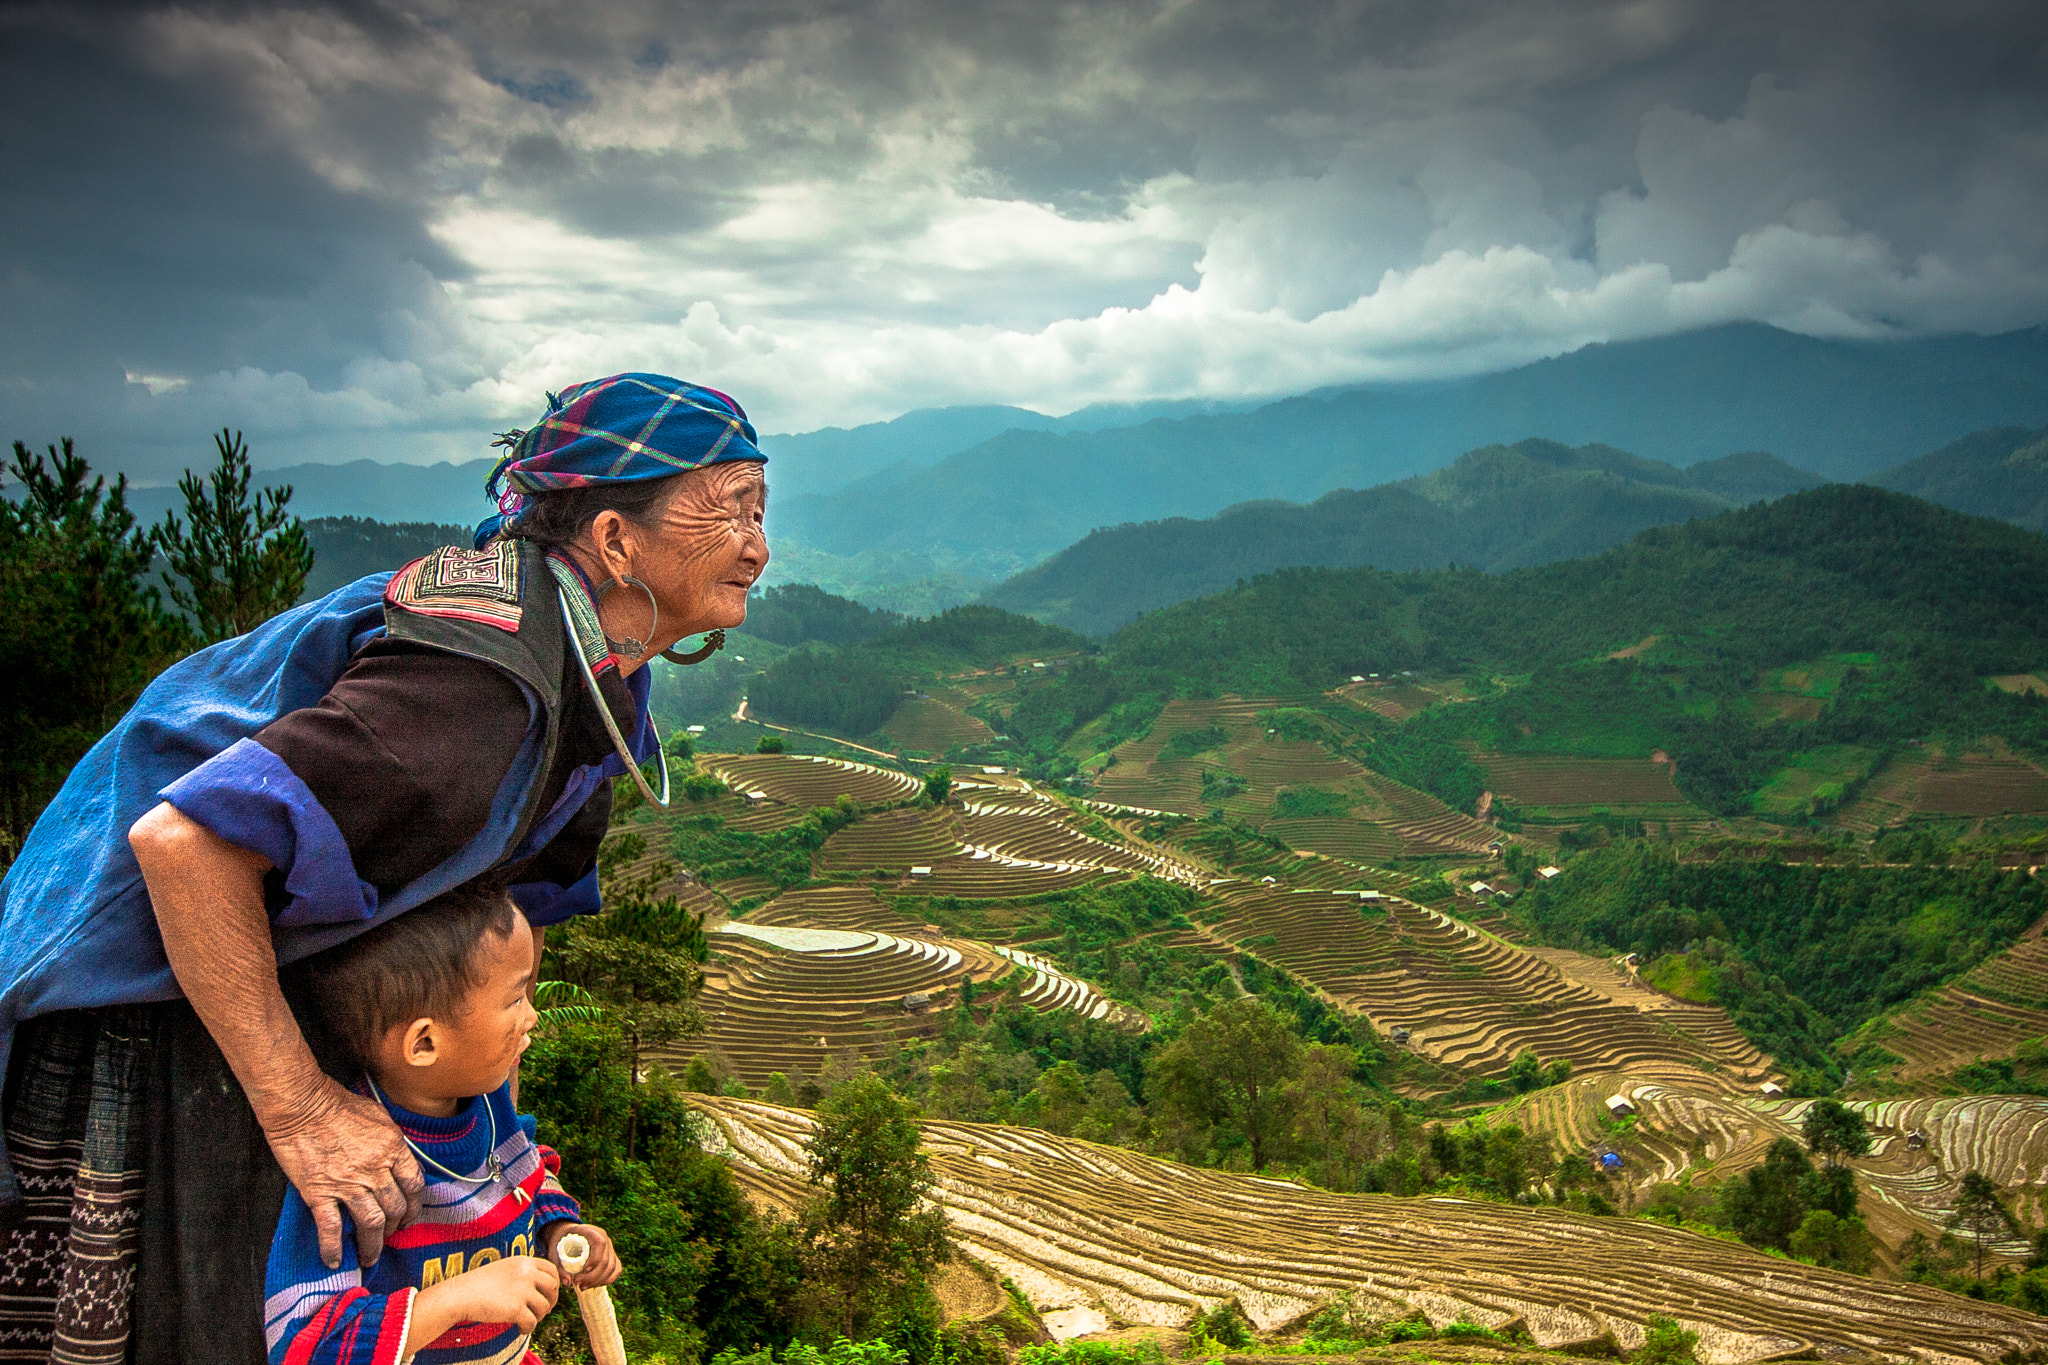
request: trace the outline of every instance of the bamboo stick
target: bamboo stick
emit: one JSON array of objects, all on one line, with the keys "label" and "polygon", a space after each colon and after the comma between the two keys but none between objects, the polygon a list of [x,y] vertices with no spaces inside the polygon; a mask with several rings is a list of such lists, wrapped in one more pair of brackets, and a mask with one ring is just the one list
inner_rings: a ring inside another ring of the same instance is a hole
[{"label": "bamboo stick", "polygon": [[[590,1338],[593,1354],[598,1365],[628,1365],[614,1310],[607,1287],[577,1288],[579,1306]],[[587,1239],[577,1233],[568,1233],[561,1237],[555,1248],[556,1255],[564,1271],[571,1275],[581,1272],[591,1251]]]}]

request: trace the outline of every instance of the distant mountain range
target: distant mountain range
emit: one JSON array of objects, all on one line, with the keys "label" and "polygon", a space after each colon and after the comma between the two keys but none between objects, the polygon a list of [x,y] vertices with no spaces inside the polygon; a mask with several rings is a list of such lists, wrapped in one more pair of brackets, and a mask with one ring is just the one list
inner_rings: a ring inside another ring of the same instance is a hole
[{"label": "distant mountain range", "polygon": [[[496,510],[483,495],[483,484],[495,462],[490,459],[428,465],[387,464],[365,459],[336,465],[307,464],[256,470],[254,483],[266,486],[291,485],[293,492],[290,510],[303,518],[366,518],[389,524],[418,523],[472,525]],[[145,522],[157,522],[167,508],[183,511],[184,501],[175,486],[130,487],[127,505]],[[194,468],[211,467],[211,451],[203,460],[195,455]]]},{"label": "distant mountain range", "polygon": [[1648,527],[1715,515],[1732,507],[1821,485],[1828,481],[1760,451],[1728,456],[1680,469],[1600,444],[1571,448],[1543,439],[1473,450],[1438,472],[1364,490],[1334,491],[1307,505],[1273,501],[1242,504],[1206,521],[1178,518],[1099,530],[982,596],[984,602],[1093,635],[1106,635],[1146,611],[1223,590],[1244,579],[1285,567],[1436,569],[1458,564],[1496,571],[1594,554],[1628,540]]},{"label": "distant mountain range", "polygon": [[1011,430],[1047,433],[1091,432],[1157,420],[1253,410],[1263,402],[1226,403],[1203,400],[1168,400],[1154,402],[1092,405],[1059,418],[1012,406],[966,406],[916,410],[895,419],[849,429],[827,428],[802,434],[762,436],[761,445],[775,467],[775,480],[799,495],[826,495],[857,481],[883,474],[898,478]]},{"label": "distant mountain range", "polygon": [[1908,493],[1957,510],[2007,520],[2032,530],[2048,533],[2048,426],[2033,428],[2006,426],[1971,434],[1929,454],[1890,469],[1869,481],[1879,486]]},{"label": "distant mountain range", "polygon": [[[1894,342],[1830,341],[1745,323],[1660,339],[1595,346],[1518,369],[1450,384],[1345,390],[1245,408],[1195,402],[1095,406],[1059,419],[1003,406],[922,410],[886,423],[763,439],[772,461],[771,535],[781,552],[774,581],[811,581],[876,604],[921,611],[966,598],[1106,526],[1176,517],[1206,518],[1249,500],[1307,502],[1335,489],[1366,489],[1444,467],[1464,451],[1535,436],[1570,445],[1606,444],[1679,469],[1738,451],[1767,450],[1792,466],[1837,479],[1867,478],[1987,427],[2048,424],[2048,329]],[[294,485],[293,510],[307,517],[361,516],[387,522],[472,523],[492,510],[480,491],[491,462],[483,457],[454,465],[312,464],[260,471],[262,481]],[[131,489],[131,504],[149,521],[179,500],[174,487]]]},{"label": "distant mountain range", "polygon": [[1679,468],[1737,451],[1766,449],[1792,465],[1838,479],[1860,479],[1989,425],[2048,422],[2048,330],[1879,343],[1815,339],[1749,323],[1647,341],[1595,346],[1519,369],[1425,390],[1357,390],[1270,404],[1249,412],[1187,417],[1090,432],[1007,431],[925,468],[897,467],[820,496],[784,481],[774,509],[774,530],[804,550],[838,555],[925,554],[961,573],[1004,574],[1029,566],[1099,527],[1171,517],[1207,517],[1252,498],[1308,501],[1336,488],[1367,488],[1442,467],[1463,451],[1535,435],[1560,442],[1609,444]]}]

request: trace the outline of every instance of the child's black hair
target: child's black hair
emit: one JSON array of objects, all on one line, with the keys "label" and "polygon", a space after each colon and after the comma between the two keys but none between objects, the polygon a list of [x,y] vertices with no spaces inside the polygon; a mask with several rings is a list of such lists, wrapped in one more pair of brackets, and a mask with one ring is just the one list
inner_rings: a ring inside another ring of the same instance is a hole
[{"label": "child's black hair", "polygon": [[349,941],[300,962],[290,969],[298,996],[313,1010],[333,1060],[366,1070],[387,1030],[423,1017],[453,1019],[467,993],[479,984],[480,949],[486,934],[502,939],[516,930],[515,907],[501,881],[480,878],[446,892]]}]

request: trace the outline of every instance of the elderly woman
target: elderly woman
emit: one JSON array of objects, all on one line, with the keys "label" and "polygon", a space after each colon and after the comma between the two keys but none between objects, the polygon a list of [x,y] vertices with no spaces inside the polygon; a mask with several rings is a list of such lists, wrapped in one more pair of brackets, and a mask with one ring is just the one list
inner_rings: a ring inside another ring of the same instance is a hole
[{"label": "elderly woman", "polygon": [[[262,1267],[289,1180],[313,1210],[329,1265],[339,1264],[345,1209],[366,1263],[412,1210],[421,1173],[383,1108],[322,1071],[279,985],[279,967],[352,937],[482,873],[504,877],[536,930],[598,908],[594,860],[610,814],[610,783],[656,753],[646,664],[657,655],[692,663],[745,618],[748,590],[765,567],[763,459],[742,408],[725,395],[661,376],[627,373],[566,390],[532,430],[514,434],[486,489],[503,497],[472,549],[446,548],[397,572],[364,579],[172,666],[77,766],[0,885],[0,1031],[6,1164],[0,1168],[0,1360],[262,1361]],[[668,652],[683,636],[709,630],[714,638],[689,657]]]}]

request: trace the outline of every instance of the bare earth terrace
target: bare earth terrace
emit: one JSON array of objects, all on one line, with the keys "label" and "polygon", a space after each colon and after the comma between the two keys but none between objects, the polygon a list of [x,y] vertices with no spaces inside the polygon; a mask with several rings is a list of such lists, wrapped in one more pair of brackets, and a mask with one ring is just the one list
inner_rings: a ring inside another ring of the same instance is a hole
[{"label": "bare earth terrace", "polygon": [[[933,1121],[924,1126],[924,1143],[939,1180],[939,1199],[964,1250],[1005,1275],[1042,1311],[1097,1306],[1133,1323],[1175,1328],[1223,1298],[1234,1297],[1261,1330],[1297,1320],[1334,1294],[1347,1291],[1391,1317],[1418,1310],[1439,1326],[1462,1320],[1494,1327],[1520,1326],[1543,1347],[1640,1346],[1651,1314],[1669,1314],[1699,1334],[1699,1357],[1707,1365],[1799,1356],[1866,1355],[1959,1363],[2048,1348],[2048,1320],[1915,1285],[1880,1281],[1773,1259],[1743,1246],[1639,1220],[1595,1219],[1563,1212],[1444,1198],[1331,1194],[1279,1180],[1205,1170],[1027,1129]],[[694,1096],[744,1183],[785,1208],[800,1198],[808,1114],[753,1102]]]}]

